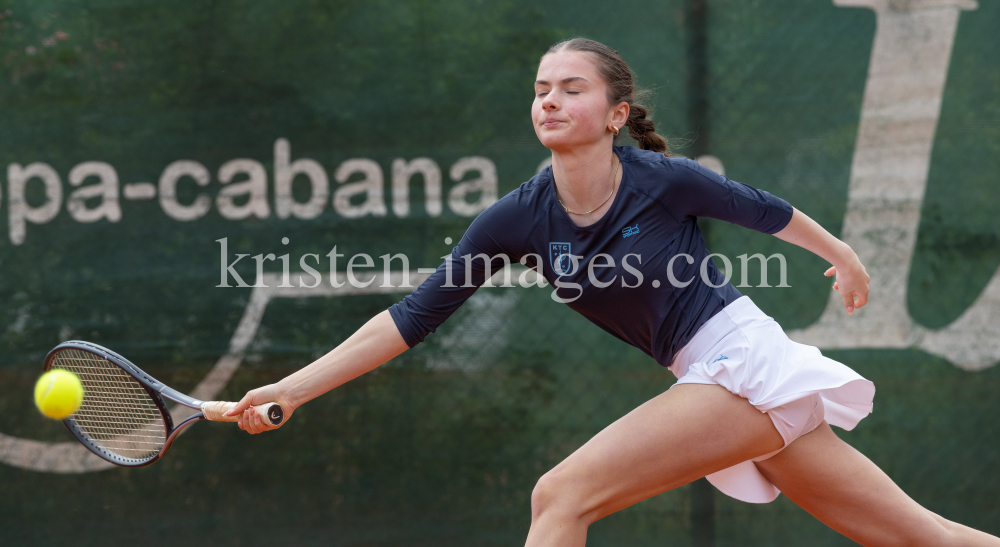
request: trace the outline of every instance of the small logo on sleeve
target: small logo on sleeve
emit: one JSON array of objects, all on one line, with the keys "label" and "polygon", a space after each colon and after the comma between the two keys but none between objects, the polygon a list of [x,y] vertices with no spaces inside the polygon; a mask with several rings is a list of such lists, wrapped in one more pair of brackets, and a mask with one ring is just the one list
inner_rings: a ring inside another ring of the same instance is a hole
[{"label": "small logo on sleeve", "polygon": [[640,231],[637,223],[635,226],[623,228],[622,232],[623,238],[626,238],[634,235],[638,235]]},{"label": "small logo on sleeve", "polygon": [[724,355],[720,355],[720,357],[719,357],[710,363],[710,364],[713,363],[723,360],[728,360],[728,357]]}]

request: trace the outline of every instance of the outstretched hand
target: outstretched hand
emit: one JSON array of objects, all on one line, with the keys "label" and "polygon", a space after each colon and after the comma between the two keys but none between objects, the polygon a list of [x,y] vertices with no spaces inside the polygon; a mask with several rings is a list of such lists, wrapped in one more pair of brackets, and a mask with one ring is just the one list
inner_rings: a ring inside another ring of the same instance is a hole
[{"label": "outstretched hand", "polygon": [[[251,434],[255,434],[276,429],[287,423],[294,410],[293,406],[288,400],[285,394],[278,388],[277,383],[250,390],[226,415],[231,416],[241,415],[238,424],[240,428]],[[280,404],[285,417],[280,425],[273,426],[263,419],[252,406],[273,402]]]},{"label": "outstretched hand", "polygon": [[846,309],[849,315],[853,315],[854,311],[866,305],[868,300],[870,277],[859,260],[853,265],[839,270],[833,266],[826,270],[824,275],[828,277],[836,276],[832,289],[840,292]]}]

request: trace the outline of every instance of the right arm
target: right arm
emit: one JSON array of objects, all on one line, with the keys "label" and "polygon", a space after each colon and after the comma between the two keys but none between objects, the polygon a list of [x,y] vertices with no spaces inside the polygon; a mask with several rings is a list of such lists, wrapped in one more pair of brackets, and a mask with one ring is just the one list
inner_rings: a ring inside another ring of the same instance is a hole
[{"label": "right arm", "polygon": [[[502,265],[500,261],[482,259],[504,254],[527,237],[515,227],[531,226],[531,222],[519,222],[515,203],[505,198],[495,205],[507,205],[506,211],[492,206],[474,221],[451,255],[425,282],[399,303],[377,315],[332,351],[277,383],[252,390],[227,414],[233,416],[242,413],[239,427],[253,434],[277,428],[264,423],[252,406],[272,402],[280,404],[285,414],[284,424],[293,410],[302,404],[370,371],[422,341],[426,335],[434,331]],[[517,261],[521,256],[515,253],[511,258]]]},{"label": "right arm", "polygon": [[328,353],[305,367],[276,383],[251,390],[227,415],[243,414],[238,426],[252,434],[278,428],[263,422],[251,406],[271,402],[280,404],[287,420],[298,406],[376,368],[409,348],[388,311],[383,311],[370,320],[345,341]]},{"label": "right arm", "polygon": [[387,310],[376,315],[345,341],[324,356],[282,380],[278,384],[294,408],[376,368],[400,354],[408,348]]}]

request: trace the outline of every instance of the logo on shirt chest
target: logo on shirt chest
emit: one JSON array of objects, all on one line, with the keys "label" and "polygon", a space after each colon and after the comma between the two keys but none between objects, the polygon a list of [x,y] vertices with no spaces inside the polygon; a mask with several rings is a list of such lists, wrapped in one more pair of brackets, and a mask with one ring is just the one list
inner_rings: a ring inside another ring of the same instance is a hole
[{"label": "logo on shirt chest", "polygon": [[627,238],[634,235],[638,235],[640,232],[638,224],[630,227],[628,226],[622,230],[622,234],[623,238]]},{"label": "logo on shirt chest", "polygon": [[564,275],[572,271],[572,264],[570,243],[566,242],[549,242],[549,251],[550,265],[556,275]]}]

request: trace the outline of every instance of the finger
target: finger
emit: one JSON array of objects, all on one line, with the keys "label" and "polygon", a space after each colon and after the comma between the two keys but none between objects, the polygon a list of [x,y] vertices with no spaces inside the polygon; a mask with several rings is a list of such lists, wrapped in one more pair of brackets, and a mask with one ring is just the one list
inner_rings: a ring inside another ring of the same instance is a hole
[{"label": "finger", "polygon": [[255,434],[256,432],[253,427],[253,423],[251,414],[253,411],[252,407],[245,410],[242,415],[242,420],[245,425],[245,430],[251,434]]},{"label": "finger", "polygon": [[253,397],[254,391],[250,391],[232,408],[223,414],[226,416],[234,416],[238,415],[243,412],[247,408],[251,406],[251,402]]},{"label": "finger", "polygon": [[842,292],[843,302],[849,315],[853,315],[853,312],[855,308],[853,299],[853,295],[849,294],[843,294]]},{"label": "finger", "polygon": [[255,409],[251,409],[251,426],[256,435],[263,432],[261,422],[260,415]]},{"label": "finger", "polygon": [[868,294],[869,293],[865,292],[856,297],[857,299],[855,302],[855,308],[857,309],[861,308],[867,304],[868,300]]},{"label": "finger", "polygon": [[265,431],[261,417],[259,412],[255,411],[257,410],[252,408],[249,411],[251,415],[250,421],[251,419],[250,425],[255,434],[259,434]]},{"label": "finger", "polygon": [[824,275],[828,277],[832,276],[836,274],[836,268],[832,266],[826,270],[824,274]]},{"label": "finger", "polygon": [[255,430],[259,433],[265,431],[265,426],[260,415],[260,413],[255,410],[254,415],[254,422]]},{"label": "finger", "polygon": [[833,290],[839,290],[839,283],[835,281],[833,285]]}]

